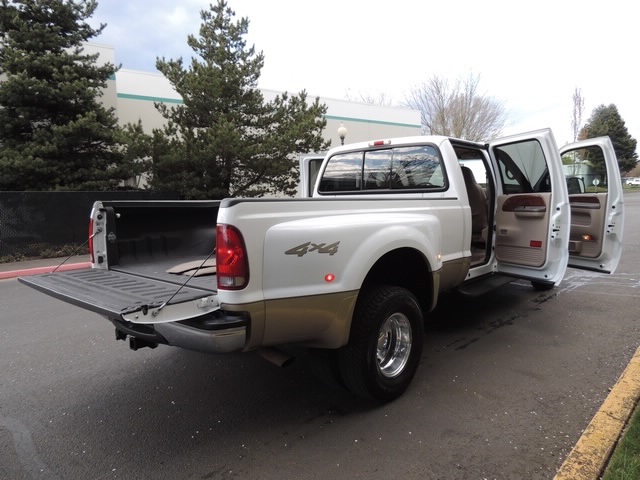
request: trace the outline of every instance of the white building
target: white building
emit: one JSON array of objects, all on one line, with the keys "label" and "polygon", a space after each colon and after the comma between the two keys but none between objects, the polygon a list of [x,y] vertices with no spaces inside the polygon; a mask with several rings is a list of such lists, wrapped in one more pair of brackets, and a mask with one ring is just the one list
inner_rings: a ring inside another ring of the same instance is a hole
[{"label": "white building", "polygon": [[[393,137],[418,135],[421,133],[420,112],[412,109],[367,104],[343,100],[320,97],[320,101],[328,106],[325,117],[327,124],[324,131],[324,138],[331,141],[332,146],[340,145],[340,140],[337,129],[343,124],[346,129],[345,143],[349,143]],[[109,82],[102,99],[105,105],[114,108],[120,124],[135,123],[141,120],[144,129],[148,134],[155,128],[161,128],[166,122],[154,106],[155,102],[170,104],[179,104],[183,101],[165,77],[157,73],[120,69]],[[99,53],[99,63],[115,63],[114,49],[110,46],[95,44],[86,44],[85,53]],[[270,100],[282,92],[262,90],[265,99]],[[310,94],[308,99],[313,100],[316,96]],[[299,92],[289,92],[295,95]]]}]

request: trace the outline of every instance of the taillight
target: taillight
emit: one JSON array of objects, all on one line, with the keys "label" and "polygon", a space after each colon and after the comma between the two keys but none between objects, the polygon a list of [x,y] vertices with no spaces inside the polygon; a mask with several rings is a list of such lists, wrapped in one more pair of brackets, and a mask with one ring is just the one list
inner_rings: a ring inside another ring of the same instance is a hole
[{"label": "taillight", "polygon": [[240,232],[234,226],[219,224],[216,230],[216,258],[217,280],[218,289],[229,290],[238,290],[244,288],[248,284],[249,278],[249,273],[246,250],[243,238]]},{"label": "taillight", "polygon": [[91,263],[95,263],[93,245],[93,240],[94,234],[93,236],[94,223],[93,218],[90,218],[88,232],[89,238],[88,242],[91,261]]}]

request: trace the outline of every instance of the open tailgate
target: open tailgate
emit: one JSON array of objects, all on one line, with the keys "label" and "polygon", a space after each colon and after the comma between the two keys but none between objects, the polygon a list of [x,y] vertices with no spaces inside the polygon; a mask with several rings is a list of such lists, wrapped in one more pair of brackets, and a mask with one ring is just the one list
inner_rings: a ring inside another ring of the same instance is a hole
[{"label": "open tailgate", "polygon": [[19,278],[20,282],[61,300],[100,314],[112,319],[121,319],[136,323],[160,323],[192,319],[219,309],[216,291],[154,279],[118,271],[87,268],[79,270],[46,274]]}]

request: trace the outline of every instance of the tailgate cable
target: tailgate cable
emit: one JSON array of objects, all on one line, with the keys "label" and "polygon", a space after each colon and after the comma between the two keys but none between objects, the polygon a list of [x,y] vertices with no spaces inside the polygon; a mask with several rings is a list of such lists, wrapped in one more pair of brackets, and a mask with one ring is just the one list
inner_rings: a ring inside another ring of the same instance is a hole
[{"label": "tailgate cable", "polygon": [[164,302],[155,310],[152,313],[153,316],[157,316],[169,303],[187,284],[192,278],[196,276],[199,270],[204,267],[205,264],[211,257],[215,252],[214,248],[209,254],[195,270],[195,272],[187,278],[185,282],[177,288],[177,290],[171,295],[169,299]]},{"label": "tailgate cable", "polygon": [[79,246],[65,259],[59,264],[50,273],[54,273],[61,267],[69,260],[74,256],[77,255],[81,248],[82,248],[87,245],[92,238],[96,235],[102,232],[102,228],[98,227],[95,232],[90,235],[85,242],[84,242]]}]

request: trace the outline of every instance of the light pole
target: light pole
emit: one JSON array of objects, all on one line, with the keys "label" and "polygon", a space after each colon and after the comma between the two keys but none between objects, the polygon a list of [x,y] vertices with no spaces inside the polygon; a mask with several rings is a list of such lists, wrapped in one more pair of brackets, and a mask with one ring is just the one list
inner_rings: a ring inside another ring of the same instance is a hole
[{"label": "light pole", "polygon": [[347,132],[347,128],[345,127],[343,122],[342,121],[338,129],[337,130],[338,135],[341,141],[341,145],[344,145],[344,140],[346,136]]}]

